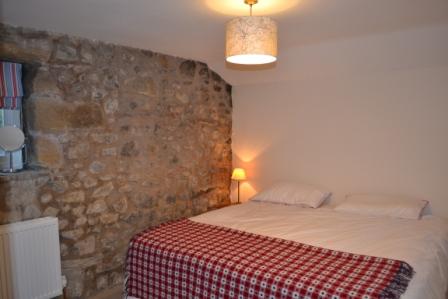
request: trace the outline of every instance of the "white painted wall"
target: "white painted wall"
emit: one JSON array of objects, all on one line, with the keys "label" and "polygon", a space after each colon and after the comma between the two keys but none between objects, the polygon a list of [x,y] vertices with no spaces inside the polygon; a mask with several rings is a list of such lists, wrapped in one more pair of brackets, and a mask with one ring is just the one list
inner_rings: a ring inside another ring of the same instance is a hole
[{"label": "white painted wall", "polygon": [[[426,199],[430,201],[433,213],[448,217],[448,53],[448,41],[447,26],[437,27],[411,32],[394,33],[390,35],[340,41],[336,44],[321,44],[315,55],[309,52],[307,58],[302,65],[296,65],[299,79],[274,83],[240,86],[234,87],[234,134],[233,139],[234,165],[246,168],[249,179],[242,187],[242,197],[246,199],[261,189],[278,180],[295,180],[324,186],[334,192],[335,200],[340,200],[348,193],[367,193],[394,194]],[[406,47],[389,47],[401,38],[407,41]],[[334,54],[328,50],[346,48]],[[324,61],[319,59],[323,53],[327,53]],[[362,49],[370,52],[365,58]],[[327,74],[322,69],[332,70]]]}]

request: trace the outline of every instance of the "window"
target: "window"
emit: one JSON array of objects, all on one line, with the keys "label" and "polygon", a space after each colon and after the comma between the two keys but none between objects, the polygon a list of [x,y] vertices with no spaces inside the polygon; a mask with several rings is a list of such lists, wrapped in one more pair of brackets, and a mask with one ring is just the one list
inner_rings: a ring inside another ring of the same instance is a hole
[{"label": "window", "polygon": [[[6,62],[0,62],[0,127],[9,126],[17,127],[23,130],[22,119],[22,99],[23,95],[22,78],[22,68],[21,64]],[[12,153],[13,161],[13,169],[23,169],[23,150],[19,150]],[[8,170],[10,167],[10,155],[5,153],[4,151],[0,149],[0,170]]]}]

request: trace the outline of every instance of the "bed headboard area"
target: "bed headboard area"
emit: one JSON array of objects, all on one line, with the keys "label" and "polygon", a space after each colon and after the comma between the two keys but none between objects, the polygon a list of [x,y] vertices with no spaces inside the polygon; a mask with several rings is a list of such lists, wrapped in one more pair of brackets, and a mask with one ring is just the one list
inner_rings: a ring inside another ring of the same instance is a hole
[{"label": "bed headboard area", "polygon": [[234,87],[234,134],[233,143],[234,167],[245,167],[249,180],[240,187],[243,200],[278,180],[292,180],[319,185],[333,192],[335,202],[340,200],[350,193],[368,193],[398,195],[429,200],[432,213],[441,216],[448,217],[448,193],[447,189],[448,167],[448,102],[446,98],[448,86],[443,78],[448,78],[448,66],[391,71],[387,73],[373,73],[339,78],[290,82]]}]

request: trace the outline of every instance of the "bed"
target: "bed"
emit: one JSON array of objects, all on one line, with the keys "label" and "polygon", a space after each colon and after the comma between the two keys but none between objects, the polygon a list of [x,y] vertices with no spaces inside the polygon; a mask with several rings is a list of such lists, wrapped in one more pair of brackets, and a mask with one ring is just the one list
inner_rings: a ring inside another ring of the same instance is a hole
[{"label": "bed", "polygon": [[[401,298],[416,299],[424,298],[442,299],[446,298],[448,279],[448,223],[444,219],[432,216],[425,216],[420,220],[413,220],[383,217],[362,216],[350,213],[337,212],[330,208],[325,206],[315,209],[260,202],[249,202],[244,204],[234,205],[190,218],[192,222],[237,230],[258,235],[277,238],[349,253],[390,259],[402,261],[412,266],[415,273]],[[150,271],[150,269],[131,270],[128,261],[127,273],[134,271]],[[179,297],[190,297],[180,295]]]}]

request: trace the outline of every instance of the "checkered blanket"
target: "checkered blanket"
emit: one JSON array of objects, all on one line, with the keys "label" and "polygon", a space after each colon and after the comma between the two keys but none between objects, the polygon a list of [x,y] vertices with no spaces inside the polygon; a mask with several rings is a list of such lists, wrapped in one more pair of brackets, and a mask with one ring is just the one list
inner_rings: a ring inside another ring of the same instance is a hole
[{"label": "checkered blanket", "polygon": [[344,298],[399,298],[405,291],[414,272],[410,265],[401,261],[335,251],[294,242],[196,222],[187,219],[161,225],[153,229],[147,230],[137,235],[131,240],[127,255],[126,268],[126,295],[140,298],[296,298],[327,298],[331,299]]}]

